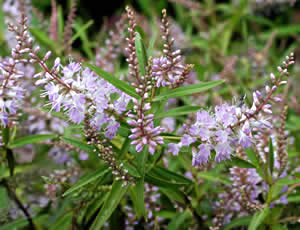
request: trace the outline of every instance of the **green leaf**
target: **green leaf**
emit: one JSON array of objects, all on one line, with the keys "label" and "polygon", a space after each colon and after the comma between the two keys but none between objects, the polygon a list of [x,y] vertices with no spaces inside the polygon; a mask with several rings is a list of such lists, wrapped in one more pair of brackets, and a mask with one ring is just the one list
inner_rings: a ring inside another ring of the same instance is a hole
[{"label": "green leaf", "polygon": [[165,188],[160,187],[160,190],[172,201],[181,202],[179,203],[186,204],[186,201],[184,193],[179,190],[180,189],[169,188],[171,189]]},{"label": "green leaf", "polygon": [[132,140],[127,136],[124,141],[122,146],[121,151],[120,159],[124,158],[127,153],[130,146]]},{"label": "green leaf", "polygon": [[8,208],[9,201],[7,193],[5,188],[4,187],[0,187],[0,212],[3,212],[2,208],[3,209]]},{"label": "green leaf", "polygon": [[145,49],[142,39],[138,31],[137,33],[136,31],[135,42],[136,53],[139,65],[142,77],[143,76],[147,75],[146,74],[147,59],[147,55]]},{"label": "green leaf", "polygon": [[51,226],[50,230],[61,230],[70,229],[70,227],[72,223],[72,217],[74,214],[74,212],[70,211],[72,212],[68,212],[61,217]]},{"label": "green leaf", "polygon": [[165,112],[157,114],[155,117],[155,118],[159,118],[170,117],[186,115],[192,113],[196,112],[202,107],[200,106],[180,106],[182,107],[177,107],[169,110]]},{"label": "green leaf", "polygon": [[255,230],[262,224],[264,220],[267,216],[269,213],[270,208],[269,207],[265,207],[264,209],[259,212],[255,213],[256,214],[252,217],[248,230]]},{"label": "green leaf", "polygon": [[274,167],[274,153],[272,140],[270,137],[269,142],[269,147],[268,160],[268,164],[271,175],[272,175]]},{"label": "green leaf", "polygon": [[128,185],[122,187],[123,181],[115,181],[112,186],[112,189],[107,199],[103,205],[94,222],[91,228],[91,230],[98,230],[102,228],[105,223],[109,218],[115,209],[118,205],[120,201],[125,194],[128,188]]},{"label": "green leaf", "polygon": [[[0,226],[0,230],[13,230],[22,229],[28,225],[29,224],[27,219],[18,219],[20,220],[15,220],[7,224]],[[37,222],[42,221],[46,219],[49,219],[49,215],[41,215],[33,217],[34,222]]]},{"label": "green leaf", "polygon": [[39,134],[37,135],[27,136],[16,139],[10,143],[9,143],[8,147],[14,149],[12,148],[16,148],[24,146],[24,145],[38,143],[45,140],[57,138],[57,135],[55,134]]},{"label": "green leaf", "polygon": [[250,149],[245,149],[246,154],[248,158],[251,162],[251,163],[257,167],[259,167],[259,160],[255,152]]},{"label": "green leaf", "polygon": [[98,197],[96,198],[94,198],[92,202],[88,208],[87,212],[85,216],[87,220],[91,220],[90,219],[101,206],[108,197],[109,195],[109,193],[105,192],[100,192],[98,195],[97,193]]},{"label": "green leaf", "polygon": [[147,51],[147,55],[148,57],[152,56],[153,49],[157,36],[157,30],[153,28],[153,34],[149,43],[149,45]]},{"label": "green leaf", "polygon": [[60,55],[62,50],[61,49],[56,42],[50,39],[49,36],[42,31],[36,28],[29,28],[29,30],[31,33],[36,39],[39,43],[43,45],[47,48],[51,49],[53,51],[57,54]]},{"label": "green leaf", "polygon": [[63,196],[69,195],[70,194],[84,186],[92,182],[105,174],[109,171],[109,169],[103,168],[101,168],[90,174],[86,175],[82,178],[75,184],[64,193]]},{"label": "green leaf", "polygon": [[230,230],[230,229],[242,226],[248,226],[251,220],[252,216],[243,216],[238,218],[237,218],[233,220],[227,225],[226,226],[224,229],[225,230]]},{"label": "green leaf", "polygon": [[288,228],[280,224],[274,224],[276,225],[272,225],[271,228],[273,230],[288,230]]},{"label": "green leaf", "polygon": [[185,210],[184,212],[176,214],[177,215],[173,217],[171,221],[168,225],[168,230],[172,230],[181,229],[181,226],[185,223],[186,223],[188,219],[192,218],[192,214],[190,210]]},{"label": "green leaf", "polygon": [[71,138],[63,137],[60,139],[64,142],[69,144],[86,152],[89,153],[93,154],[94,152],[94,148],[92,146],[82,142],[79,140]]},{"label": "green leaf", "polygon": [[231,159],[232,165],[237,166],[241,168],[256,168],[256,166],[249,162],[238,157],[234,157],[232,158]]},{"label": "green leaf", "polygon": [[117,88],[129,95],[135,98],[139,99],[140,97],[135,91],[134,87],[118,79],[109,73],[89,63],[84,63],[85,65],[95,72],[101,77],[113,85]]},{"label": "green leaf", "polygon": [[4,36],[6,27],[5,20],[5,15],[3,11],[3,0],[0,0],[0,43],[5,40]]},{"label": "green leaf", "polygon": [[63,40],[64,24],[64,19],[63,10],[61,6],[62,5],[58,5],[58,39],[61,43]]},{"label": "green leaf", "polygon": [[72,43],[78,38],[84,34],[88,28],[92,26],[94,22],[92,21],[94,20],[90,20],[80,28],[72,37],[71,41]]},{"label": "green leaf", "polygon": [[137,180],[137,181],[134,189],[136,193],[137,197],[137,204],[136,202],[137,208],[136,206],[138,216],[144,216],[145,219],[147,219],[145,206],[144,197],[144,183],[146,164],[148,156],[148,149],[145,145],[143,151],[137,154],[137,169],[142,177]]},{"label": "green leaf", "polygon": [[300,202],[300,194],[296,194],[295,196],[294,194],[289,196],[288,197],[288,202],[291,203],[289,202],[298,203]]},{"label": "green leaf", "polygon": [[281,185],[291,185],[295,184],[300,183],[300,179],[291,179],[288,177],[284,177],[286,178],[282,178],[276,181],[275,184],[276,185],[280,186]]},{"label": "green leaf", "polygon": [[[87,56],[88,56],[89,60],[95,61],[95,57],[93,52],[91,48],[92,46],[88,36],[86,32],[87,31],[84,31],[80,33],[80,38],[82,42],[82,49]],[[76,33],[81,30],[82,26],[83,26],[81,22],[78,19],[76,22],[72,24],[72,27],[75,29]]]},{"label": "green leaf", "polygon": [[209,172],[200,172],[197,174],[200,178],[213,182],[219,182],[225,184],[232,184],[232,183],[228,178],[224,177],[221,176],[215,173]]},{"label": "green leaf", "polygon": [[250,149],[245,149],[246,154],[248,158],[255,167],[256,165],[256,170],[261,177],[264,178],[265,176],[263,172],[263,168],[262,168],[260,163],[259,160],[259,159],[256,153]]},{"label": "green leaf", "polygon": [[10,139],[10,128],[8,127],[2,127],[2,139],[5,145],[7,145]]},{"label": "green leaf", "polygon": [[184,96],[191,95],[193,94],[202,92],[217,86],[223,83],[225,81],[223,80],[216,80],[218,81],[213,81],[202,83],[195,84],[181,87],[165,92],[153,98],[154,103],[155,101],[159,101],[164,100],[171,98],[179,97]]},{"label": "green leaf", "polygon": [[160,167],[154,167],[150,172],[151,175],[156,176],[159,178],[165,179],[165,180],[179,184],[191,184],[194,182],[189,179],[181,175],[171,171],[168,169]]},{"label": "green leaf", "polygon": [[163,188],[171,188],[175,189],[182,186],[184,185],[181,183],[174,183],[162,178],[158,177],[154,175],[153,176],[150,172],[145,175],[145,181],[149,183],[157,186]]}]

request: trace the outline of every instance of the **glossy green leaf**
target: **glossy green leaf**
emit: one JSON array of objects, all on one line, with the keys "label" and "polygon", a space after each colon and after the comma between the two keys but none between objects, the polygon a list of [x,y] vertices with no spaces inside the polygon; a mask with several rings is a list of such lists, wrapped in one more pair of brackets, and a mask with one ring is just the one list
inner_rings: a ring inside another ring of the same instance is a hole
[{"label": "glossy green leaf", "polygon": [[45,140],[57,138],[57,135],[55,134],[39,134],[37,135],[27,136],[16,139],[13,141],[9,143],[8,147],[12,149],[15,148],[21,147],[25,145],[30,144],[38,143]]},{"label": "glossy green leaf", "polygon": [[72,37],[71,41],[73,42],[78,38],[84,33],[86,32],[86,30],[90,28],[93,24],[94,23],[93,20],[90,20],[80,28]]},{"label": "glossy green leaf", "polygon": [[29,30],[31,33],[36,39],[39,43],[43,45],[47,48],[51,49],[53,51],[57,54],[59,54],[61,53],[61,49],[56,42],[50,39],[49,36],[42,31],[36,28],[29,28]]},{"label": "glossy green leaf", "polygon": [[165,188],[160,187],[160,190],[172,201],[179,202],[183,204],[186,204],[186,201],[184,193],[182,192],[178,189],[170,188],[171,189]]},{"label": "glossy green leaf", "polygon": [[137,213],[139,217],[144,216],[145,219],[147,219],[145,206],[144,197],[144,180],[145,176],[146,164],[148,156],[148,149],[145,145],[143,151],[137,154],[137,169],[141,176],[142,177],[138,179],[134,188],[136,195],[137,199],[136,206],[137,204],[136,210],[137,208]]},{"label": "glossy green leaf", "polygon": [[58,39],[61,43],[63,40],[64,24],[64,19],[63,10],[61,5],[58,5],[58,9],[57,7],[58,11]]},{"label": "glossy green leaf", "polygon": [[156,176],[156,177],[164,179],[170,182],[173,182],[179,184],[191,184],[194,182],[189,179],[181,175],[171,171],[168,169],[160,167],[155,167],[150,171],[150,175]]},{"label": "glossy green leaf", "polygon": [[274,152],[272,140],[270,137],[269,141],[269,145],[268,160],[268,164],[271,175],[273,173],[274,165]]},{"label": "glossy green leaf", "polygon": [[[1,226],[0,225],[0,230],[13,230],[22,229],[28,225],[29,223],[27,219],[17,219],[19,220],[15,220],[9,223],[5,224]],[[49,218],[49,215],[41,215],[33,217],[33,221],[36,222],[34,223],[42,221]]]},{"label": "glossy green leaf", "polygon": [[177,215],[173,217],[171,221],[168,225],[168,230],[172,230],[181,229],[181,226],[186,223],[188,219],[192,218],[192,214],[190,210],[185,210],[184,212],[176,214]]},{"label": "glossy green leaf", "polygon": [[105,223],[109,218],[125,194],[128,188],[128,185],[122,187],[123,181],[115,181],[112,186],[111,192],[110,193],[107,199],[103,205],[94,222],[92,225],[91,230],[98,230],[102,228]]},{"label": "glossy green leaf", "polygon": [[242,168],[256,168],[255,165],[254,165],[251,163],[238,157],[235,157],[231,158],[231,161],[232,165]]},{"label": "glossy green leaf", "polygon": [[95,72],[101,77],[125,93],[135,98],[139,99],[141,97],[135,92],[135,88],[128,84],[123,81],[120,80],[114,76],[107,72],[106,72],[98,67],[95,66],[89,63],[84,63],[85,65]]},{"label": "glossy green leaf", "polygon": [[276,181],[275,184],[276,185],[291,185],[295,184],[300,183],[300,178],[298,179],[290,179],[289,176],[288,177],[282,178]]},{"label": "glossy green leaf", "polygon": [[152,56],[154,46],[157,36],[157,30],[154,29],[153,34],[149,43],[149,45],[147,51],[147,55],[148,57]]},{"label": "glossy green leaf", "polygon": [[166,100],[166,99],[178,97],[190,95],[208,90],[217,86],[223,83],[225,81],[221,80],[216,80],[218,81],[213,81],[202,83],[195,84],[181,87],[162,93],[159,95],[153,98],[154,103],[156,101]]},{"label": "glossy green leaf", "polygon": [[62,141],[71,145],[84,151],[88,153],[94,154],[94,153],[93,149],[94,150],[93,146],[87,144],[82,142],[79,140],[71,138],[63,137],[61,139]]},{"label": "glossy green leaf", "polygon": [[[80,37],[82,44],[82,49],[87,56],[88,56],[90,60],[95,61],[95,56],[93,51],[92,48],[91,42],[85,30],[80,33]],[[74,23],[73,22],[72,27],[75,29],[76,33],[80,31],[82,29],[83,25],[80,21],[79,19]]]},{"label": "glossy green leaf", "polygon": [[139,32],[136,32],[135,40],[135,44],[136,52],[137,57],[140,69],[141,75],[144,76],[146,75],[147,57],[147,56],[143,42],[141,36]]},{"label": "glossy green leaf", "polygon": [[300,194],[295,194],[297,195],[293,194],[291,195],[290,196],[289,194],[288,199],[289,204],[290,202],[295,203],[300,203]]},{"label": "glossy green leaf", "polygon": [[183,106],[179,107],[173,108],[165,112],[157,114],[155,117],[156,118],[172,117],[176,116],[180,116],[189,114],[197,112],[201,107],[202,106]]},{"label": "glossy green leaf", "polygon": [[264,220],[267,216],[269,213],[270,208],[269,207],[265,207],[264,209],[254,214],[254,216],[253,216],[249,225],[249,226],[248,230],[255,230],[262,224]]},{"label": "glossy green leaf", "polygon": [[159,177],[151,175],[151,173],[147,173],[145,176],[145,181],[151,184],[158,186],[159,187],[166,188],[168,188],[166,189],[171,188],[175,189],[182,186],[184,185],[181,183],[173,183],[169,181]]},{"label": "glossy green leaf", "polygon": [[224,230],[228,230],[238,227],[244,226],[248,226],[252,218],[252,216],[241,216],[243,217],[239,217],[235,219],[231,220],[229,224],[225,226]]},{"label": "glossy green leaf", "polygon": [[86,219],[88,219],[89,220],[101,206],[105,201],[108,198],[109,194],[108,192],[100,192],[98,195],[97,193],[98,197],[94,199],[90,206],[88,208],[86,214]]},{"label": "glossy green leaf", "polygon": [[4,187],[0,187],[0,212],[4,211],[1,209],[3,209],[7,208],[9,203],[9,199],[5,188]]},{"label": "glossy green leaf", "polygon": [[280,224],[274,224],[276,225],[272,225],[271,228],[273,230],[288,230],[288,228]]},{"label": "glossy green leaf", "polygon": [[69,195],[70,194],[88,184],[94,181],[105,174],[110,170],[106,168],[101,168],[92,173],[87,175],[82,178],[75,184],[64,193],[63,196]]},{"label": "glossy green leaf", "polygon": [[228,178],[224,177],[221,176],[215,173],[211,172],[199,172],[198,175],[200,178],[213,182],[219,182],[225,184],[231,184],[231,182]]},{"label": "glossy green leaf", "polygon": [[59,218],[58,219],[51,227],[49,230],[61,230],[70,229],[70,227],[72,223],[72,217],[74,214],[74,212],[70,211],[72,212],[68,212],[64,215]]},{"label": "glossy green leaf", "polygon": [[259,161],[259,159],[257,155],[253,150],[249,149],[245,149],[246,154],[251,163],[255,166],[256,166],[256,170],[261,177],[264,178],[265,176],[263,172],[263,169]]},{"label": "glossy green leaf", "polygon": [[10,128],[8,127],[2,127],[2,139],[4,144],[7,145],[10,139]]}]

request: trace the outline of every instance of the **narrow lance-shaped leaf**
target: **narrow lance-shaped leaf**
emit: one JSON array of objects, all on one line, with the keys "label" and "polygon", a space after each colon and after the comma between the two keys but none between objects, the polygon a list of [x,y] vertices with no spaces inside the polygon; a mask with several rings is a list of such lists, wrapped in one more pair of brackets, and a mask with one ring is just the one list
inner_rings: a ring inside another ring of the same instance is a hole
[{"label": "narrow lance-shaped leaf", "polygon": [[29,28],[29,30],[31,33],[36,39],[38,41],[43,45],[55,52],[56,54],[60,54],[61,52],[61,47],[59,47],[57,43],[49,38],[44,32],[36,28]]},{"label": "narrow lance-shaped leaf", "polygon": [[155,117],[155,118],[159,118],[170,117],[186,115],[192,113],[196,112],[202,107],[200,106],[182,106],[180,107],[174,108],[162,113],[157,114]]},{"label": "narrow lance-shaped leaf", "polygon": [[244,226],[248,226],[251,220],[252,216],[243,216],[232,220],[224,229],[225,230],[229,230],[237,227]]},{"label": "narrow lance-shaped leaf", "polygon": [[190,210],[186,210],[182,213],[180,213],[173,217],[171,221],[168,225],[168,230],[172,230],[181,229],[181,227],[185,222],[186,224],[187,219],[192,218],[192,214]]},{"label": "narrow lance-shaped leaf", "polygon": [[93,23],[93,20],[90,20],[80,28],[72,37],[71,42],[73,42],[78,38],[84,33],[85,33],[86,30],[93,25],[94,21]]},{"label": "narrow lance-shaped leaf", "polygon": [[94,181],[105,174],[110,170],[106,168],[101,168],[92,173],[87,175],[82,178],[75,184],[64,193],[63,196],[65,196],[72,193],[76,191],[82,187]]},{"label": "narrow lance-shaped leaf", "polygon": [[56,138],[58,136],[55,134],[41,134],[37,135],[27,136],[16,139],[10,143],[9,143],[8,147],[12,149],[15,148],[21,147],[25,145],[30,144],[38,143],[45,140],[52,139]]},{"label": "narrow lance-shaped leaf", "polygon": [[140,69],[142,76],[145,76],[146,72],[147,60],[147,56],[143,42],[141,37],[139,33],[137,32],[136,31],[135,41],[135,45],[137,57]]},{"label": "narrow lance-shaped leaf", "polygon": [[9,141],[10,137],[10,128],[8,127],[2,127],[2,139],[5,145],[7,145]]},{"label": "narrow lance-shaped leaf", "polygon": [[105,223],[109,218],[115,209],[126,192],[128,188],[128,185],[124,186],[123,185],[123,181],[115,181],[112,186],[111,192],[110,193],[107,199],[103,205],[94,222],[91,228],[91,230],[98,230],[102,228]]},{"label": "narrow lance-shaped leaf", "polygon": [[241,168],[256,168],[255,165],[254,165],[251,163],[238,157],[233,157],[231,160],[233,165],[236,166],[240,167]]},{"label": "narrow lance-shaped leaf", "polygon": [[145,173],[146,163],[148,155],[148,149],[145,145],[143,151],[137,154],[137,168],[141,176],[137,181],[134,189],[136,193],[137,203],[136,201],[137,208],[136,206],[138,216],[142,216],[143,215],[145,219],[147,219],[145,206],[144,197],[144,183]]},{"label": "narrow lance-shaped leaf", "polygon": [[153,101],[157,101],[164,100],[171,98],[179,97],[184,96],[191,95],[193,94],[202,92],[217,86],[223,83],[225,81],[221,80],[216,80],[218,81],[213,81],[202,83],[195,84],[181,87],[165,92],[153,98]]},{"label": "narrow lance-shaped leaf", "polygon": [[264,209],[259,212],[255,213],[256,214],[252,217],[248,230],[256,230],[259,226],[264,220],[267,216],[269,212],[270,207],[265,207]]},{"label": "narrow lance-shaped leaf", "polygon": [[139,99],[140,97],[135,91],[134,87],[118,79],[109,73],[89,63],[84,63],[85,65],[95,72],[101,77],[125,93],[135,98]]},{"label": "narrow lance-shaped leaf", "polygon": [[269,142],[269,148],[268,157],[268,161],[269,169],[271,174],[273,173],[274,165],[274,152],[272,140],[270,137]]},{"label": "narrow lance-shaped leaf", "polygon": [[94,148],[91,146],[78,140],[71,138],[62,137],[61,139],[62,141],[71,145],[84,151],[88,153],[90,153],[94,154]]}]

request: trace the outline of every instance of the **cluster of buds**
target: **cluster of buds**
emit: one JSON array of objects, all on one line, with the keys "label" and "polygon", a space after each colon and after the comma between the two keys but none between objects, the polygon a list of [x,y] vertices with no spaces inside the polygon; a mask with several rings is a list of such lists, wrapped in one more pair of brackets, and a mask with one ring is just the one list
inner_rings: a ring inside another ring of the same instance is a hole
[{"label": "cluster of buds", "polygon": [[122,180],[123,182],[122,186],[125,186],[132,181],[132,177],[128,174],[128,170],[124,169],[124,165],[123,163],[119,164],[118,163],[115,157],[115,154],[112,149],[112,146],[107,144],[107,139],[101,137],[93,127],[91,126],[88,113],[86,115],[84,121],[84,131],[89,145],[92,145],[94,148],[93,152],[98,153],[98,155],[109,167],[112,171],[113,175],[114,175],[116,180]]},{"label": "cluster of buds", "polygon": [[223,226],[230,223],[231,219],[243,216],[247,216],[252,213],[264,207],[257,201],[257,198],[260,190],[257,184],[261,181],[261,179],[254,169],[242,168],[234,167],[230,169],[231,180],[233,184],[224,186],[225,191],[219,195],[220,200],[216,201],[216,212],[217,214],[213,220],[214,227],[209,228],[212,229],[219,229]]},{"label": "cluster of buds", "polygon": [[128,47],[124,49],[127,53],[128,57],[126,60],[129,64],[129,74],[130,80],[134,81],[135,80],[139,85],[140,83],[137,56],[135,46],[135,37],[137,33],[135,32],[136,24],[137,26],[135,19],[134,12],[131,8],[127,6],[126,8],[127,14],[127,16],[129,20],[128,32],[129,34],[126,40],[128,43]]},{"label": "cluster of buds", "polygon": [[1,61],[0,66],[1,73],[0,78],[0,119],[3,126],[7,126],[9,124],[9,120],[14,118],[21,103],[24,96],[24,91],[19,80],[21,78],[24,76],[24,72],[18,66],[28,62],[22,57],[31,50],[26,46],[32,46],[32,39],[30,38],[28,30],[26,25],[27,19],[23,13],[19,22],[20,26],[15,26],[11,24],[8,24],[9,31],[16,33],[17,46],[11,50],[11,57],[5,59]]},{"label": "cluster of buds", "polygon": [[71,166],[73,167],[68,168],[68,170],[56,170],[48,177],[43,177],[46,183],[44,186],[45,187],[47,196],[54,202],[56,201],[57,197],[57,193],[59,193],[63,187],[65,187],[68,185],[65,183],[74,183],[79,173],[79,168],[75,166]]},{"label": "cluster of buds", "polygon": [[149,61],[148,70],[146,76],[141,76],[141,84],[137,85],[135,83],[131,84],[136,87],[136,91],[141,97],[140,101],[136,99],[132,100],[134,104],[134,114],[130,110],[127,116],[133,120],[128,120],[128,124],[136,128],[131,129],[132,134],[128,137],[135,140],[131,143],[136,146],[136,151],[141,152],[147,143],[149,151],[153,155],[158,144],[163,144],[163,139],[157,135],[165,130],[159,126],[155,127],[153,122],[154,118],[154,114],[147,113],[151,108],[151,102],[146,102],[152,90],[152,79],[149,72],[151,68],[151,61]]},{"label": "cluster of buds", "polygon": [[280,117],[280,126],[277,135],[277,152],[279,165],[279,169],[278,176],[281,176],[282,172],[285,170],[287,163],[288,157],[288,153],[286,149],[287,147],[287,139],[285,126],[287,115],[287,111],[288,107],[286,106],[284,106],[282,113]]},{"label": "cluster of buds", "polygon": [[164,55],[163,57],[153,59],[152,75],[156,82],[156,87],[163,87],[168,86],[171,88],[175,88],[180,86],[187,78],[189,73],[193,66],[191,65],[185,65],[181,64],[182,60],[181,51],[179,50],[173,51],[172,47],[175,39],[170,37],[169,24],[165,8],[162,12],[163,15],[161,28],[162,32],[162,38],[164,41],[164,47],[163,51]]}]

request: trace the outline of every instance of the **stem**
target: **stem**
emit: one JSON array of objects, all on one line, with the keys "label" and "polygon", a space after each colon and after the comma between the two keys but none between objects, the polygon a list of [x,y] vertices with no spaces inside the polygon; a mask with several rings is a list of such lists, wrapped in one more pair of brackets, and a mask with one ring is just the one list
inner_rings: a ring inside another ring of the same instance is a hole
[{"label": "stem", "polygon": [[5,187],[9,196],[16,204],[22,211],[24,214],[26,218],[29,223],[30,229],[35,230],[36,228],[33,222],[32,218],[30,214],[25,207],[21,201],[17,196],[15,192],[11,189],[6,179],[3,179],[0,183],[2,185]]}]

